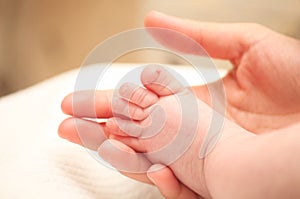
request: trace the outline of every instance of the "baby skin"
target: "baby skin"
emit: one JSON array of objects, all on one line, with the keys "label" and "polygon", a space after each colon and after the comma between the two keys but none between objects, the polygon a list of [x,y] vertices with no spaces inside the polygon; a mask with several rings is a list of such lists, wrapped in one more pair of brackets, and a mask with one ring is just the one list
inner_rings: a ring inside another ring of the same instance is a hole
[{"label": "baby skin", "polygon": [[[217,113],[206,104],[194,97],[192,90],[184,86],[165,69],[158,66],[149,66],[144,68],[141,77],[143,88],[127,83],[121,86],[118,97],[103,97],[108,93],[96,92],[96,117],[108,119],[106,123],[99,123],[81,118],[83,116],[93,118],[95,113],[87,109],[90,101],[85,99],[90,96],[88,91],[79,92],[80,100],[72,103],[72,95],[67,96],[64,100],[62,106],[64,111],[74,117],[65,120],[60,126],[59,130],[60,136],[90,149],[97,150],[100,156],[125,175],[143,182],[152,183],[147,179],[156,175],[154,184],[158,185],[160,191],[171,198],[223,198],[300,198],[299,186],[300,180],[300,161],[299,157],[300,145],[299,123],[280,129],[274,130],[264,134],[258,135],[251,133],[225,118],[221,123],[223,128],[217,139],[207,139],[210,125],[221,125],[211,122],[211,118]],[[74,105],[86,108],[78,110],[85,112],[74,112]],[[208,149],[204,157],[199,158],[199,152]],[[168,167],[155,167],[164,164]]]},{"label": "baby skin", "polygon": [[[212,124],[211,121],[213,114],[219,114],[195,97],[193,91],[174,78],[171,73],[162,67],[150,65],[144,68],[141,76],[141,80],[144,87],[139,87],[130,83],[126,83],[121,86],[119,90],[119,95],[113,99],[112,106],[114,117],[108,119],[105,129],[111,139],[117,140],[126,145],[135,151],[141,153],[153,164],[161,164],[169,166],[177,178],[188,187],[197,193],[207,198],[211,198],[207,185],[206,157],[200,157],[200,150],[205,150],[212,147],[213,152],[225,139],[227,143],[229,139],[243,140],[254,135],[225,119],[219,124]],[[206,139],[210,125],[223,125],[224,133],[219,132],[218,139],[210,140]],[[121,166],[114,162],[114,166],[121,171]],[[128,173],[137,171],[123,171]]]}]

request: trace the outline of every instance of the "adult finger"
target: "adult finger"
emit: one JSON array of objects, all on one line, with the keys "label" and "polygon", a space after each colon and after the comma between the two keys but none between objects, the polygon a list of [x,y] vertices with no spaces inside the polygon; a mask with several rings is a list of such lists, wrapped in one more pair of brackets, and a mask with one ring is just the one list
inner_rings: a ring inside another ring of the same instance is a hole
[{"label": "adult finger", "polygon": [[129,173],[141,174],[146,173],[146,172],[149,168],[151,166],[151,162],[141,153],[137,153],[132,149],[126,145],[116,140],[110,139],[108,139],[103,142],[98,149],[98,153],[100,156],[102,158],[110,164],[120,172]]},{"label": "adult finger", "polygon": [[100,118],[107,118],[112,117],[112,111],[111,107],[113,92],[115,91],[111,90],[99,91],[90,90],[87,90],[83,91],[78,91],[70,94],[66,96],[63,100],[61,105],[62,111],[66,114],[73,116],[79,117]]},{"label": "adult finger", "polygon": [[97,150],[100,145],[107,139],[107,134],[106,136],[105,131],[104,124],[100,124],[95,122],[77,118],[69,118],[65,120],[60,124],[58,131],[59,136],[69,141],[83,146],[92,150]]},{"label": "adult finger", "polygon": [[[179,32],[193,39],[205,49],[211,57],[216,58],[232,60],[239,59],[248,48],[253,44],[264,37],[267,33],[266,28],[256,24],[246,24],[236,23],[232,24],[228,23],[217,23],[199,22],[175,17],[167,15],[154,11],[152,11],[146,16],[144,21],[145,27],[154,27],[172,30]],[[197,51],[197,47],[193,46],[192,42],[173,40],[169,38],[176,37],[176,33],[171,35],[165,30],[166,34],[163,34],[164,31],[150,31],[154,38],[164,45],[172,49],[175,49],[186,53],[199,54]],[[190,43],[190,45],[185,44]]]},{"label": "adult finger", "polygon": [[148,178],[155,184],[163,196],[169,199],[187,199],[185,198],[193,199],[202,198],[194,192],[178,181],[176,177],[171,170],[171,169],[165,166],[158,164],[151,166],[147,173]]}]

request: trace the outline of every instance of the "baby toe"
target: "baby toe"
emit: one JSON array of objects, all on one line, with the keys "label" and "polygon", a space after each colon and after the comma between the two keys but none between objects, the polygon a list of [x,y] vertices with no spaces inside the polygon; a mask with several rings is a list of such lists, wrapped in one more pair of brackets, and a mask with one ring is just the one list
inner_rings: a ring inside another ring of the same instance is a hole
[{"label": "baby toe", "polygon": [[144,109],[132,103],[120,98],[117,97],[112,100],[112,109],[113,115],[118,117],[129,118],[135,120],[143,120],[148,116],[147,111],[144,111]]},{"label": "baby toe", "polygon": [[137,85],[130,83],[125,83],[120,87],[119,92],[120,96],[130,101],[130,102],[143,108],[146,108],[152,105],[158,101],[158,99],[157,95],[152,92]]}]

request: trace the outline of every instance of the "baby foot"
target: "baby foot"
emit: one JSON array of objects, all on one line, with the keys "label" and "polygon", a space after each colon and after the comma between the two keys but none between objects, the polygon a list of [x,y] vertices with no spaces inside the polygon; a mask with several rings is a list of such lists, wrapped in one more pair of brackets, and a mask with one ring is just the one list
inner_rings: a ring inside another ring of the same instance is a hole
[{"label": "baby foot", "polygon": [[205,104],[198,100],[190,88],[183,86],[183,84],[172,76],[168,71],[161,67],[152,65],[145,67],[141,75],[141,80],[143,84],[144,88],[128,83],[123,84],[119,91],[120,97],[113,100],[113,110],[115,117],[108,119],[106,126],[107,132],[111,134],[110,137],[122,142],[136,151],[142,153],[153,163],[168,165],[172,170],[178,179],[198,193],[207,193],[204,181],[203,170],[203,159],[199,159],[199,153],[202,141],[209,127],[212,110]]}]

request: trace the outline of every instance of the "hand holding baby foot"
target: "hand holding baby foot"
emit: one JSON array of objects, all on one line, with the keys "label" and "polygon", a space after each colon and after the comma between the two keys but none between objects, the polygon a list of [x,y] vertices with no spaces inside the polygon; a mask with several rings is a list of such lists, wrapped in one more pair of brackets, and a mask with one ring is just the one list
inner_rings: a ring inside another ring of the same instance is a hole
[{"label": "hand holding baby foot", "polygon": [[[256,133],[268,132],[271,130],[286,127],[299,121],[299,68],[299,41],[279,34],[257,25],[249,24],[230,24],[200,23],[176,18],[153,12],[146,17],[145,23],[146,27],[153,27],[173,29],[191,37],[206,49],[212,57],[229,60],[234,66],[228,75],[222,80],[227,94],[227,116],[243,127]],[[204,169],[206,180],[203,180],[212,196],[219,198],[299,198],[299,194],[292,187],[299,184],[297,157],[288,148],[294,148],[294,153],[298,145],[290,142],[299,140],[296,134],[291,133],[294,129],[285,130],[281,133],[272,133],[265,136],[257,136],[256,142],[242,140],[236,141],[239,136],[235,136],[231,144],[218,146],[205,161]],[[142,138],[147,129],[151,129],[151,122],[155,112],[153,108],[156,100],[162,107],[170,105],[170,103],[163,103],[162,97],[166,98],[166,102],[168,96],[160,95],[158,90],[147,88],[154,98],[145,104],[139,102],[135,104],[130,101],[131,97],[125,97],[133,109],[138,107],[139,111],[119,111],[120,115],[128,115],[120,120],[116,118],[109,128],[105,125],[77,118],[66,119],[61,125],[59,131],[61,136],[71,141],[92,149],[104,144],[101,149],[107,149],[111,150],[109,141],[105,139],[109,134],[104,129],[115,129],[115,137],[139,151],[147,152],[158,149],[162,146],[155,146],[148,142],[151,147],[147,146],[146,138]],[[62,107],[64,112],[74,117],[105,118],[113,117],[111,108],[112,100],[112,91],[96,91],[93,97],[97,103],[90,104],[89,97],[83,93],[79,94],[83,97],[76,103],[72,102],[73,94],[65,98]],[[177,177],[183,182],[190,185],[176,169],[181,168],[175,163],[179,161],[186,166],[186,162],[181,159],[193,160],[186,152],[180,159],[169,166],[175,169],[174,174],[166,167],[156,173],[170,174],[167,181],[157,175],[152,176],[162,194],[167,198],[191,198],[191,190],[182,184],[178,185]],[[112,143],[124,149],[127,153],[115,150],[111,158],[131,154],[129,159],[135,164],[145,166],[144,170],[152,164],[146,157],[135,154],[136,152],[120,142],[115,141]],[[194,88],[199,98],[209,104],[209,96],[206,87],[200,86]],[[229,132],[245,132],[226,120],[222,137]],[[149,183],[149,178],[144,174],[123,173],[132,178]],[[174,49],[172,40],[165,40],[159,35],[154,35],[157,40]],[[84,130],[82,135],[78,137],[77,124]],[[135,125],[128,121],[122,122],[126,118],[135,118]],[[284,171],[286,161],[291,165],[296,165],[294,169],[289,167]],[[182,194],[178,197],[178,190],[190,190]],[[187,176],[192,176],[190,171],[182,171]],[[77,106],[82,108],[77,112],[72,109]],[[278,186],[277,182],[286,182],[284,186]],[[277,179],[275,173],[285,174]],[[206,109],[200,113],[211,112]],[[272,160],[272,167],[267,166]],[[262,181],[260,175],[266,176]],[[188,53],[194,53],[190,48]],[[150,134],[155,137],[160,134]],[[192,152],[198,150],[187,149]],[[164,118],[167,122],[170,117]],[[287,148],[284,143],[289,143]],[[278,160],[278,154],[282,154]],[[182,51],[187,49],[178,48]],[[195,148],[193,142],[191,147]],[[148,139],[152,138],[147,134]],[[169,110],[167,106],[164,110]],[[294,137],[289,139],[289,135]],[[197,190],[192,186],[192,190]],[[86,145],[82,143],[83,139]],[[119,167],[125,169],[129,168]]]},{"label": "hand holding baby foot", "polygon": [[[127,108],[120,106],[113,107],[112,110],[116,113],[116,117],[110,118],[107,123],[106,127],[106,131],[112,134],[111,137],[125,144],[138,152],[142,153],[154,164],[163,164],[169,166],[180,181],[202,196],[209,197],[209,192],[206,186],[205,179],[203,171],[204,167],[204,160],[199,158],[200,149],[204,142],[204,138],[208,131],[213,110],[204,103],[196,99],[191,89],[187,87],[185,87],[166,70],[159,66],[150,65],[145,67],[141,75],[141,80],[145,89],[134,85],[125,83],[119,91],[120,96],[119,100],[124,102],[119,104],[127,105]],[[245,131],[233,125],[231,126],[232,132],[228,132],[223,137],[236,135],[237,130],[240,135],[248,134]],[[138,119],[131,117],[132,113],[136,113],[138,109],[145,114]],[[189,171],[185,174],[181,171]],[[223,124],[213,124],[217,126]]]},{"label": "hand holding baby foot", "polygon": [[[272,198],[281,198],[285,196],[289,193],[290,198],[297,198],[300,194],[295,187],[298,185],[300,173],[295,171],[299,168],[292,170],[284,166],[285,162],[277,158],[278,154],[282,154],[281,158],[292,161],[294,165],[299,165],[298,153],[290,149],[291,146],[299,149],[298,141],[299,137],[297,130],[299,126],[265,135],[257,136],[235,125],[228,120],[224,120],[224,125],[223,132],[220,138],[213,148],[210,154],[203,159],[199,159],[198,155],[200,148],[206,141],[203,135],[207,134],[207,125],[218,125],[209,121],[212,109],[205,104],[198,101],[196,106],[199,113],[198,124],[195,139],[190,143],[189,147],[180,154],[173,155],[177,152],[175,147],[170,151],[164,149],[168,147],[181,134],[177,132],[181,124],[179,117],[193,121],[189,114],[178,114],[178,101],[173,99],[177,96],[189,96],[189,92],[182,86],[163,68],[154,66],[144,68],[141,79],[146,88],[144,98],[146,98],[150,91],[158,96],[157,100],[152,100],[152,106],[151,103],[144,107],[145,118],[138,120],[132,120],[128,117],[110,119],[110,125],[105,126],[108,133],[114,133],[118,134],[114,138],[122,142],[136,151],[144,152],[145,157],[153,164],[157,164],[162,163],[168,166],[171,170],[161,170],[160,172],[172,172],[168,178],[173,183],[178,183],[177,178],[182,183],[199,195],[195,197],[214,198],[265,198],[269,196]],[[153,113],[148,109],[159,104],[166,113],[166,117],[162,128],[152,136],[144,136],[152,127],[152,125],[144,126],[143,122],[148,120],[152,121]],[[122,99],[139,107],[139,102],[135,101],[131,94],[126,97],[122,95],[123,92],[121,88],[120,92]],[[163,194],[168,188],[168,183],[161,177],[158,184]],[[183,132],[182,142],[185,142],[193,129],[183,128],[188,132]],[[285,175],[275,176],[274,171],[282,171]],[[145,81],[147,76],[152,76],[151,81]],[[280,183],[282,179],[286,180],[284,185]],[[272,160],[272,167],[267,163]],[[186,189],[190,195],[194,193]],[[184,107],[190,109],[196,107]],[[293,191],[290,194],[287,190]],[[173,161],[169,161],[170,156]],[[261,175],[266,176],[261,179]],[[274,186],[279,188],[274,190]],[[171,111],[175,110],[176,114]],[[257,183],[261,185],[257,187]]]},{"label": "hand holding baby foot", "polygon": [[[287,193],[289,198],[299,198],[300,194],[297,188],[300,179],[299,166],[299,143],[298,126],[269,134],[257,136],[248,132],[225,119],[224,123],[223,132],[218,142],[209,155],[203,159],[198,158],[200,147],[203,143],[203,138],[210,123],[212,109],[205,104],[197,101],[197,110],[200,114],[195,138],[188,148],[169,165],[167,154],[174,159],[173,152],[177,149],[172,147],[171,153],[163,153],[151,154],[152,151],[157,152],[172,136],[178,137],[177,131],[178,125],[172,123],[172,114],[166,114],[165,122],[160,131],[152,136],[143,137],[144,127],[138,125],[149,118],[153,113],[147,110],[159,102],[164,111],[172,111],[172,107],[178,107],[178,101],[174,100],[175,95],[189,96],[183,87],[176,92],[166,92],[167,85],[172,85],[176,80],[162,68],[152,67],[162,78],[153,78],[154,82],[164,82],[164,84],[151,84],[151,81],[144,85],[147,89],[138,91],[144,93],[145,98],[149,95],[151,100],[147,103],[137,102],[130,97],[122,97],[130,105],[128,109],[117,108],[116,112],[121,118],[121,123],[114,123],[102,127],[108,136],[111,132],[106,131],[111,129],[116,130],[118,136],[114,137],[120,141],[105,140],[98,150],[99,154],[124,174],[137,180],[149,183],[149,178],[156,184],[164,196],[172,198],[196,198],[200,195],[206,198],[285,198]],[[148,169],[153,164],[164,162],[166,157],[168,167],[154,172]],[[113,118],[113,110],[108,110],[105,115]],[[136,114],[135,108],[139,108],[143,114]],[[134,127],[126,130],[133,122],[137,123]],[[285,162],[290,162],[293,167],[287,167]],[[187,114],[185,119],[194,120]],[[136,116],[134,121],[129,120],[131,116]],[[144,154],[135,152],[144,149]],[[183,136],[188,136],[190,132],[184,132]],[[140,129],[139,133],[130,131]],[[148,71],[146,66],[143,74]],[[155,74],[151,69],[149,74]],[[121,130],[119,124],[124,124]],[[158,139],[162,135],[163,140]],[[129,173],[135,171],[141,173]],[[279,173],[284,175],[273,175]],[[155,142],[161,145],[156,146]],[[152,143],[151,139],[156,140]],[[286,183],[277,183],[282,181]],[[185,107],[189,109],[193,107]]]},{"label": "hand holding baby foot", "polygon": [[[128,83],[123,84],[119,91],[121,98],[116,99],[117,104],[112,108],[115,116],[120,116],[120,113],[124,113],[119,117],[112,118],[107,121],[106,130],[115,135],[126,136],[130,135],[130,136],[142,139],[145,143],[148,138],[152,138],[150,141],[156,145],[147,144],[147,149],[144,148],[145,145],[131,138],[127,140],[131,142],[130,147],[135,144],[135,149],[141,152],[153,152],[166,145],[177,136],[181,136],[180,133],[183,134],[187,131],[190,134],[186,137],[191,137],[189,141],[191,142],[194,134],[196,133],[192,131],[197,128],[198,120],[197,104],[197,100],[190,89],[183,86],[164,69],[161,67],[150,65],[143,70],[141,79],[144,85],[147,89],[140,88],[132,84]],[[145,114],[139,120],[135,116],[137,112]],[[157,135],[164,132],[165,133],[170,132],[169,134],[163,135]],[[181,141],[180,139],[180,143],[175,147],[179,148]],[[189,119],[184,118],[189,114]],[[126,137],[122,140],[126,142]],[[176,150],[171,152],[175,153]]]},{"label": "hand holding baby foot", "polygon": [[[153,163],[157,163],[170,166],[176,176],[180,176],[179,170],[186,169],[187,164],[183,163],[181,157],[190,146],[197,136],[198,140],[194,142],[196,151],[193,152],[194,157],[197,159],[200,148],[200,142],[197,129],[198,123],[198,117],[197,101],[190,89],[185,87],[163,68],[158,66],[150,65],[145,67],[141,75],[141,80],[146,89],[127,83],[121,86],[119,93],[121,97],[117,106],[112,107],[113,112],[118,117],[114,117],[108,120],[106,127],[106,131],[112,134],[112,137],[122,142],[136,151],[141,152]],[[203,174],[197,172],[202,167],[203,161],[195,161],[197,165],[189,165],[191,170],[194,167],[195,176],[200,176]],[[200,182],[195,178],[183,179],[187,185],[194,183],[198,186],[204,182]],[[138,119],[133,117],[137,112],[146,114]],[[207,192],[206,190],[196,190],[202,193]]]}]

